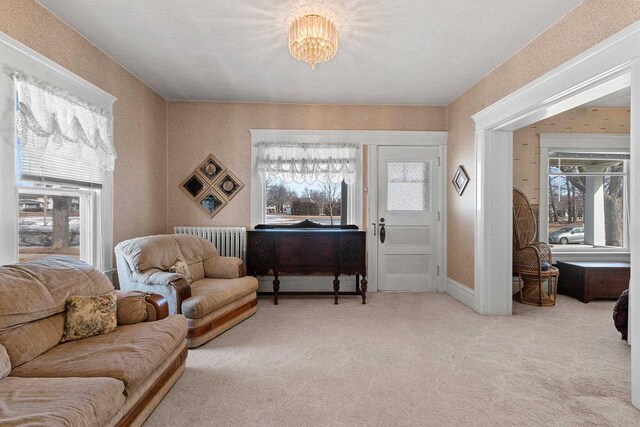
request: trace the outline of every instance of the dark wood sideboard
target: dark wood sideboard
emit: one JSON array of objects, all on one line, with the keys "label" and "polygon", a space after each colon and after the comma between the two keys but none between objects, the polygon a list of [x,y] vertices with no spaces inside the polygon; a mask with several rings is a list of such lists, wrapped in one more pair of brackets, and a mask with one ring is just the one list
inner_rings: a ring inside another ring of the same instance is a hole
[{"label": "dark wood sideboard", "polygon": [[557,265],[560,272],[560,276],[558,284],[558,293],[568,295],[576,298],[585,303],[587,303],[593,299],[617,299],[623,291],[629,288],[630,274],[630,263],[620,262],[558,262]]},{"label": "dark wood sideboard", "polygon": [[335,304],[338,304],[338,295],[340,288],[339,275],[356,275],[356,283],[361,275],[359,293],[362,298],[362,304],[366,304],[367,281],[366,276],[366,232],[358,230],[356,226],[324,226],[308,221],[288,226],[258,225],[256,229],[247,231],[247,271],[249,275],[258,276],[273,275],[274,304],[278,305],[279,277],[281,273],[311,274],[318,273],[329,273],[334,276],[333,287]]}]

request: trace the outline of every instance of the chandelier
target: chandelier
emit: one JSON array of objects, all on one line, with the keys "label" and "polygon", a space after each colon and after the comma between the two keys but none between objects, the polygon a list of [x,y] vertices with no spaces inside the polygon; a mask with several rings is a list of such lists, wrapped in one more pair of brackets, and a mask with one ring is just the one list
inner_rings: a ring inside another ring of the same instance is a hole
[{"label": "chandelier", "polygon": [[289,30],[289,49],[292,56],[298,60],[308,63],[313,70],[316,64],[331,60],[335,56],[338,46],[338,34],[334,24],[328,19],[322,16],[314,14],[308,14],[294,20]]}]

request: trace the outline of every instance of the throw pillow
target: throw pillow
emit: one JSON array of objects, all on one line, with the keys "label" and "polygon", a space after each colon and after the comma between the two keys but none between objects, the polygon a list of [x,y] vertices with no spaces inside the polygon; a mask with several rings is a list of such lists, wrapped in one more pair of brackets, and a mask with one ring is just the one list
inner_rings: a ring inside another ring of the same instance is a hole
[{"label": "throw pillow", "polygon": [[117,321],[118,325],[136,324],[145,321],[147,318],[147,304],[145,298],[145,293],[132,291],[127,292],[121,291],[117,291]]},{"label": "throw pillow", "polygon": [[190,284],[192,283],[193,277],[190,269],[187,263],[179,256],[174,263],[169,269],[170,272],[175,273],[180,275]]},{"label": "throw pillow", "polygon": [[94,296],[71,296],[67,298],[66,305],[65,325],[62,342],[70,341],[108,333],[117,329],[117,298],[115,290],[105,294]]},{"label": "throw pillow", "polygon": [[8,376],[11,370],[11,361],[9,356],[4,346],[0,344],[0,379],[4,378]]}]

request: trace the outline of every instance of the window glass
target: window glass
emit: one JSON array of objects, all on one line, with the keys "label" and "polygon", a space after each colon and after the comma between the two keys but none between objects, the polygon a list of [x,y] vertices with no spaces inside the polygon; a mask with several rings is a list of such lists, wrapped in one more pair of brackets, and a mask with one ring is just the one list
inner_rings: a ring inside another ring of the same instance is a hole
[{"label": "window glass", "polygon": [[81,238],[80,233],[80,200],[78,196],[20,193],[19,198],[19,261],[23,262],[43,258],[54,255],[63,255],[78,259],[80,255]]},{"label": "window glass", "polygon": [[387,209],[391,211],[426,211],[430,210],[430,194],[429,171],[429,164],[424,162],[389,162],[387,166]]},{"label": "window glass", "polygon": [[555,245],[577,245],[597,247],[625,247],[625,225],[626,215],[625,211],[626,197],[625,182],[626,176],[625,161],[621,155],[590,153],[564,153],[555,155],[551,153],[549,161],[549,243]]},{"label": "window glass", "polygon": [[293,224],[307,219],[311,221],[325,225],[341,225],[341,213],[346,210],[346,201],[342,197],[342,188],[344,183],[323,182],[307,183],[285,183],[279,178],[267,176],[266,183],[266,224]]}]

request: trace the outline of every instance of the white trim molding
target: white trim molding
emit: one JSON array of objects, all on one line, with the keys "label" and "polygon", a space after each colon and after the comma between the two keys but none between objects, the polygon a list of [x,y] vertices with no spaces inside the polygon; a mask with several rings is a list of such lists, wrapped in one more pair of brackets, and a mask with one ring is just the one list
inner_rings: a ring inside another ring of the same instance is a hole
[{"label": "white trim molding", "polygon": [[450,278],[446,278],[446,290],[447,294],[459,301],[465,305],[473,309],[475,308],[474,295],[474,290]]}]

